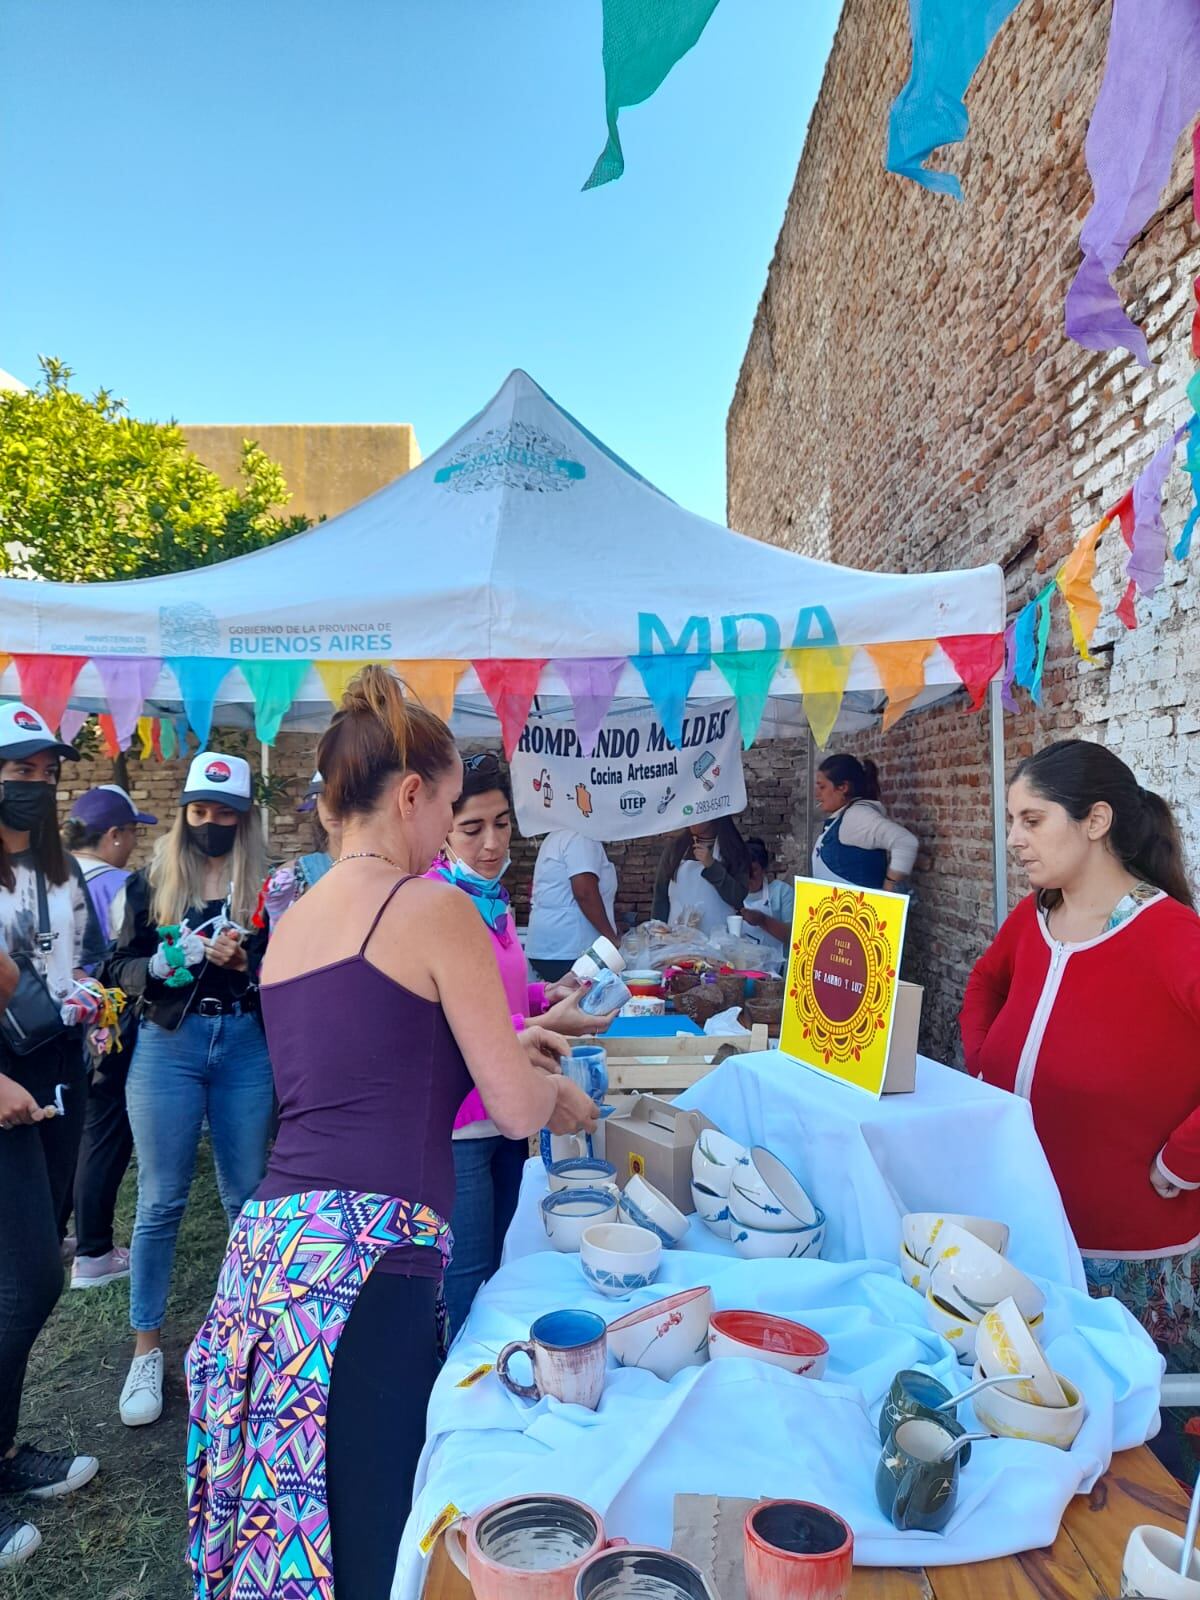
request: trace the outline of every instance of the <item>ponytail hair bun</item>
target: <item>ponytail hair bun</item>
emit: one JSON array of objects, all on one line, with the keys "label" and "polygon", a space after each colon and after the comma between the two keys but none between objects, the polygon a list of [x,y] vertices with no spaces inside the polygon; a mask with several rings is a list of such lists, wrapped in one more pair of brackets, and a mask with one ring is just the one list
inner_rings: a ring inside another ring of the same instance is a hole
[{"label": "ponytail hair bun", "polygon": [[849,797],[853,800],[860,799],[878,801],[880,797],[878,770],[875,762],[869,759],[861,760],[848,753],[843,752],[834,754],[821,762],[819,769],[835,787],[849,786]]},{"label": "ponytail hair bun", "polygon": [[318,746],[317,765],[324,778],[324,800],[334,815],[343,818],[373,811],[389,778],[413,771],[432,784],[449,768],[458,753],[447,725],[414,698],[406,696],[400,679],[386,667],[374,664],[365,666],[347,685],[340,708]]}]

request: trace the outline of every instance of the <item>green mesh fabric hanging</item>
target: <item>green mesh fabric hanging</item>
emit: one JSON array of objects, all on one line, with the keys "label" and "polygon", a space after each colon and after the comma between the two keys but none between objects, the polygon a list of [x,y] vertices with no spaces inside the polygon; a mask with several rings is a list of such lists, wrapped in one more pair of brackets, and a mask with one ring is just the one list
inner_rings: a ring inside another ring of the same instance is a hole
[{"label": "green mesh fabric hanging", "polygon": [[603,0],[603,62],[605,74],[608,140],[584,188],[596,187],[620,177],[625,167],[617,127],[619,109],[646,101],[660,86],[676,62],[696,44],[719,0],[624,0]]}]

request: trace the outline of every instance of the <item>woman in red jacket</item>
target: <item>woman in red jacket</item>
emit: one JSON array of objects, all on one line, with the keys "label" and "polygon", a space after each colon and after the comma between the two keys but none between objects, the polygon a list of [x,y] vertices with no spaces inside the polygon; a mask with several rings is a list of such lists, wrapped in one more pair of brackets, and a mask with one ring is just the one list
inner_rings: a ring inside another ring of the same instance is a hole
[{"label": "woman in red jacket", "polygon": [[1086,741],[1061,741],[1022,762],[1009,789],[1010,843],[1035,891],[1016,908],[970,975],[960,1021],[968,1071],[1030,1100],[1036,1128],[1059,1187],[1094,1293],[1117,1295],[1163,1349],[1173,1370],[1200,1370],[1200,1198],[1200,923],[1185,874],[1177,829],[1166,802],[1140,787],[1130,769],[1108,749]]}]

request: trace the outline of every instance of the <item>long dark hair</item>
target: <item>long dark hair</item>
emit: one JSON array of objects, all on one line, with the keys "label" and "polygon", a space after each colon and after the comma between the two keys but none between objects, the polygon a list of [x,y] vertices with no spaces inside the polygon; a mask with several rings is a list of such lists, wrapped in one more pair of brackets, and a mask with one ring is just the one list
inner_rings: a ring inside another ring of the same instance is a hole
[{"label": "long dark hair", "polygon": [[[1113,817],[1106,841],[1128,872],[1154,885],[1189,908],[1194,908],[1193,894],[1185,872],[1179,832],[1168,804],[1157,793],[1141,788],[1130,768],[1106,747],[1090,741],[1068,740],[1055,742],[1021,762],[1011,780],[1024,779],[1041,797],[1064,808],[1077,823],[1085,820],[1097,802],[1109,805]],[[1061,897],[1058,891],[1048,891],[1043,898],[1052,907]]]},{"label": "long dark hair", "polygon": [[832,754],[820,764],[819,770],[836,789],[848,784],[850,800],[861,799],[875,801],[881,799],[877,765],[870,759],[861,760],[845,752]]},{"label": "long dark hair", "polygon": [[[721,860],[726,870],[736,878],[749,880],[749,856],[745,842],[732,818],[722,816],[716,824],[716,843],[719,847]],[[686,827],[678,833],[667,848],[667,859],[669,867],[669,878],[673,879],[679,867],[691,850],[695,838]]]},{"label": "long dark hair", "polygon": [[[71,875],[71,870],[55,818],[51,816],[31,830],[29,847],[35,866],[49,884],[57,886],[66,883]],[[16,888],[16,877],[12,859],[4,845],[0,839],[0,888],[10,891]]]}]

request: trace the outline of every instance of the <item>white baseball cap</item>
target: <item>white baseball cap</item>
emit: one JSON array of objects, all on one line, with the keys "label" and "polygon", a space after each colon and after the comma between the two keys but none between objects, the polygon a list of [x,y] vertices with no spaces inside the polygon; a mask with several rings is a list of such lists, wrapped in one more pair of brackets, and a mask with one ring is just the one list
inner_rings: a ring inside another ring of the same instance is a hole
[{"label": "white baseball cap", "polygon": [[184,791],[181,799],[184,804],[194,801],[216,801],[240,812],[248,812],[252,807],[253,786],[250,766],[244,758],[206,750],[197,755],[191,763]]},{"label": "white baseball cap", "polygon": [[0,706],[0,759],[6,760],[15,759],[47,751],[55,753],[60,759],[79,760],[79,753],[74,747],[59,740],[39,713],[24,704],[10,702]]}]

